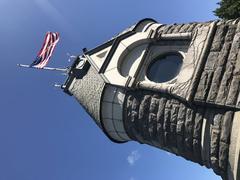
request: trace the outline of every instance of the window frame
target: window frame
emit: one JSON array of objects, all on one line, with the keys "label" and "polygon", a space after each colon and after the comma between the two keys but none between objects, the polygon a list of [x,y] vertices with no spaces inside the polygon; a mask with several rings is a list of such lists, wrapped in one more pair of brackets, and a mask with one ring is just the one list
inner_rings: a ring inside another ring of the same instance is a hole
[{"label": "window frame", "polygon": [[[183,65],[184,65],[184,62],[185,54],[183,54],[183,52],[175,50],[176,51],[167,51],[162,53],[151,59],[150,60],[146,66],[145,70],[144,71],[145,77],[147,81],[151,81],[150,82],[159,84],[160,83],[170,83],[176,79],[177,79],[178,76],[181,70]],[[158,61],[162,61],[160,60],[167,61],[165,60],[167,59],[163,58],[171,55],[175,55],[180,57],[181,59],[181,61],[180,68],[179,68],[177,73],[173,78],[166,81],[158,82],[150,79],[149,76],[149,71],[152,65]]]}]

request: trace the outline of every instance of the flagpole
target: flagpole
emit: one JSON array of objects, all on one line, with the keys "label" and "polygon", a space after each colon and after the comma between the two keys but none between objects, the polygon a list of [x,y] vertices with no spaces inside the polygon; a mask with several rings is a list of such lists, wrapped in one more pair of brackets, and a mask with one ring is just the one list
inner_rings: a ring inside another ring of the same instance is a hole
[{"label": "flagpole", "polygon": [[68,70],[68,68],[56,68],[48,67],[38,68],[33,66],[21,64],[17,64],[17,66],[27,68],[32,68],[40,70],[44,70],[55,71],[67,72]]}]

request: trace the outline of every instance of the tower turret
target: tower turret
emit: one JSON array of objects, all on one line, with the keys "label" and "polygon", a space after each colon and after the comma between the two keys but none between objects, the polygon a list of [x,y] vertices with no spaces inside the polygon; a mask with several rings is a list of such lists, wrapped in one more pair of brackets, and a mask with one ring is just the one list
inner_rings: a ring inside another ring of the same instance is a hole
[{"label": "tower turret", "polygon": [[198,23],[163,25],[152,19],[144,19],[124,31],[103,44],[89,51],[85,51],[74,62],[69,72],[69,76],[64,85],[64,91],[70,95],[73,95],[92,117],[95,122],[112,141],[122,143],[133,140],[163,149],[212,169],[225,180],[240,180],[240,136],[239,132],[240,124],[240,98],[239,94],[240,86],[240,19],[227,21],[215,21],[203,23]]}]

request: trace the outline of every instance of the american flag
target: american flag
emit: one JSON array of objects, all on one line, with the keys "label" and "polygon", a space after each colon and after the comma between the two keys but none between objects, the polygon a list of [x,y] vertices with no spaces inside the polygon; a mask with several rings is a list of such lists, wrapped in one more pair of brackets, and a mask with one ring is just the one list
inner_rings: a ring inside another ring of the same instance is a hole
[{"label": "american flag", "polygon": [[37,56],[32,64],[30,65],[31,67],[42,68],[46,66],[48,62],[52,55],[57,43],[58,43],[59,39],[59,34],[57,31],[56,33],[52,32],[47,32],[45,37],[43,45]]}]

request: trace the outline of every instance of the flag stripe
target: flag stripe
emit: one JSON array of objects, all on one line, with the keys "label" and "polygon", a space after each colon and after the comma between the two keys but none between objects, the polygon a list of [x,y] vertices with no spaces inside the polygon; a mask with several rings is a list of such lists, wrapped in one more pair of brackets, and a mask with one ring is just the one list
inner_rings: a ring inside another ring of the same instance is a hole
[{"label": "flag stripe", "polygon": [[49,37],[48,42],[46,46],[46,48],[44,48],[42,53],[41,54],[43,59],[46,59],[48,54],[48,50],[52,42],[52,36],[50,33]]},{"label": "flag stripe", "polygon": [[37,68],[41,68],[45,67],[50,59],[59,40],[59,33],[57,32],[55,33],[51,32],[47,32],[47,34],[45,36],[44,42],[42,47],[37,56],[35,60],[32,64],[31,66],[33,66]]},{"label": "flag stripe", "polygon": [[51,36],[52,35],[48,32],[45,37],[44,43],[43,46],[39,52],[38,55],[39,56],[43,53],[48,45],[49,40]]},{"label": "flag stripe", "polygon": [[47,65],[45,64],[47,64],[49,60],[51,55],[53,54],[53,49],[54,51],[57,41],[58,43],[57,36],[56,34],[52,34],[51,46],[50,47],[48,50],[48,54],[46,59],[41,63],[41,68],[45,66]]}]

